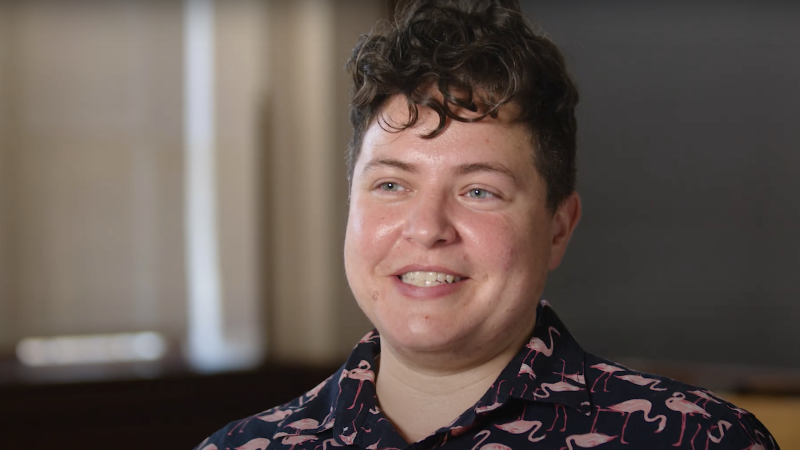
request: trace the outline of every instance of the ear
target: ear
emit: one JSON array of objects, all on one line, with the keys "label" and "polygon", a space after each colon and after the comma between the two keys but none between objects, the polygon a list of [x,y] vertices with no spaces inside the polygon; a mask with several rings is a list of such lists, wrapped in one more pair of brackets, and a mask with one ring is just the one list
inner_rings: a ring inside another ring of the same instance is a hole
[{"label": "ear", "polygon": [[582,210],[580,197],[577,192],[573,192],[570,196],[561,203],[553,217],[551,225],[552,235],[549,270],[554,270],[559,266],[564,255],[569,241],[575,228],[580,220]]}]

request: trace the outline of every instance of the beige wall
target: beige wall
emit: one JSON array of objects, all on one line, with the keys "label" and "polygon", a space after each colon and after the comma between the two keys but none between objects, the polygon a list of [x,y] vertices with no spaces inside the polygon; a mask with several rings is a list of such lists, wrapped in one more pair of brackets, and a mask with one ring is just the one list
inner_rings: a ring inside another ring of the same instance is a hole
[{"label": "beige wall", "polygon": [[131,2],[119,3],[50,2],[14,2],[7,52],[12,61],[6,87],[12,98],[9,114],[14,119],[3,167],[6,174],[3,192],[9,197],[3,221],[11,246],[3,254],[11,275],[8,296],[17,333],[0,343],[8,349],[21,335],[43,335],[155,329],[181,337],[185,318],[181,220],[182,202],[181,72],[180,9],[176,2],[149,9]]}]

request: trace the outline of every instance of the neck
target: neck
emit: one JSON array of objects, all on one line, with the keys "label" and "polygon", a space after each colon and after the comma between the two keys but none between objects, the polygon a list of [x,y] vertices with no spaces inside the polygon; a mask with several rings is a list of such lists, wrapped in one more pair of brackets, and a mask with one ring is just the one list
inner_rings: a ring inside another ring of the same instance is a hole
[{"label": "neck", "polygon": [[[433,358],[429,355],[423,358],[414,358],[396,351],[387,340],[382,340],[376,389],[380,407],[401,435],[410,443],[419,441],[431,435],[437,430],[452,423],[465,411],[476,403],[486,392],[528,339],[531,330],[527,329],[503,348],[495,349],[495,353],[478,360],[459,358],[450,353]],[[422,365],[417,362],[435,360],[439,363]]]}]

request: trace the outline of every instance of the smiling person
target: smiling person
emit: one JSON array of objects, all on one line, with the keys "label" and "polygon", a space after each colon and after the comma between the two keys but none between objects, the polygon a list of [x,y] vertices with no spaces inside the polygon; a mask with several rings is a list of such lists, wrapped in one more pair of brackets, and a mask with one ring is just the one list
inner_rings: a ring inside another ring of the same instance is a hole
[{"label": "smiling person", "polygon": [[581,201],[575,189],[576,122],[574,112],[579,96],[556,46],[532,32],[516,1],[399,1],[396,21],[360,39],[347,66],[354,79],[351,116],[353,132],[349,150],[350,207],[344,253],[347,278],[360,307],[377,329],[365,336],[339,371],[306,394],[290,402],[229,425],[196,447],[203,450],[226,449],[430,448],[475,449],[566,448],[705,449],[779,448],[769,433],[754,416],[726,402],[706,390],[663,377],[635,371],[583,351],[546,301],[539,301],[549,272],[558,266],[581,215]]}]

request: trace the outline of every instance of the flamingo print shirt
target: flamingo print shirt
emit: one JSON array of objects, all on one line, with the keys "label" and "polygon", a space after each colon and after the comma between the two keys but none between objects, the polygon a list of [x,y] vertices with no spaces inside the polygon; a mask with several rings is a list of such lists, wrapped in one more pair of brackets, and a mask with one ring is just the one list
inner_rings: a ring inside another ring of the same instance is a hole
[{"label": "flamingo print shirt", "polygon": [[707,390],[664,377],[635,371],[583,351],[546,301],[538,305],[537,323],[530,341],[507,366],[484,396],[451,424],[419,442],[408,444],[379,409],[374,382],[376,359],[380,352],[380,337],[377,331],[370,332],[359,343],[341,369],[307,393],[288,403],[231,423],[202,442],[196,450],[268,450],[391,449],[427,450],[436,448],[480,450],[540,449],[547,450],[571,450],[587,448],[615,449],[772,450],[780,448],[765,427],[750,413],[724,401]]}]

